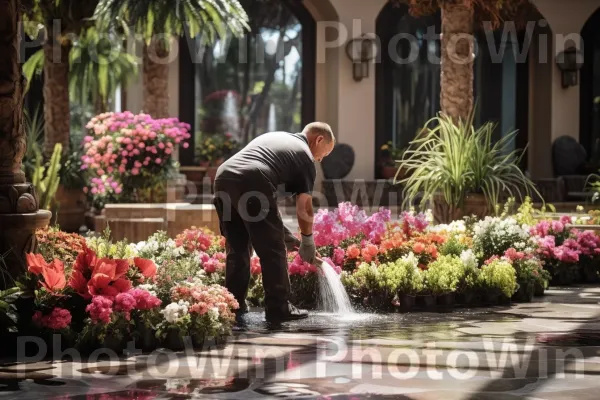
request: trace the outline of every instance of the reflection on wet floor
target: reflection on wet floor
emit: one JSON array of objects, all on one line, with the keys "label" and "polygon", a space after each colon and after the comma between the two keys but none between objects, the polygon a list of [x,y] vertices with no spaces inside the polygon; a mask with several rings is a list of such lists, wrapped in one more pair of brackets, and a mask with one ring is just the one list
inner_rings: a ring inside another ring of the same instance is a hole
[{"label": "reflection on wet floor", "polygon": [[277,325],[270,324],[264,321],[264,314],[260,312],[250,312],[243,317],[242,323],[236,327],[236,333],[247,333],[265,334],[277,332],[285,332],[326,336],[331,335],[338,336],[342,335],[348,339],[393,339],[410,340],[415,339],[424,340],[429,338],[436,339],[441,335],[454,339],[458,339],[460,335],[455,334],[456,328],[478,321],[510,322],[519,320],[518,316],[509,314],[501,315],[494,313],[490,309],[456,310],[451,313],[437,313],[377,314],[361,313],[346,315],[338,315],[320,312],[311,313],[308,319]]},{"label": "reflection on wet floor", "polygon": [[[121,399],[241,399],[248,400],[268,398],[337,399],[483,400],[540,399],[548,400],[574,398],[578,400],[597,400],[597,378],[600,371],[600,347],[589,347],[600,344],[600,335],[579,334],[575,350],[581,351],[581,362],[585,361],[585,379],[572,378],[579,368],[577,360],[564,361],[566,352],[573,349],[542,345],[544,350],[526,354],[512,369],[513,355],[502,354],[505,343],[516,343],[521,350],[529,340],[546,331],[561,332],[596,329],[600,332],[600,306],[566,301],[572,296],[581,297],[575,290],[573,295],[561,295],[559,304],[547,301],[519,306],[469,309],[456,309],[451,312],[425,312],[382,314],[362,312],[342,316],[313,311],[308,319],[279,325],[266,324],[262,310],[253,310],[244,317],[243,323],[224,345],[192,349],[177,353],[163,349],[153,353],[124,356],[119,361],[45,362],[29,363],[26,368],[19,364],[0,363],[0,399],[112,400]],[[322,361],[335,354],[339,343],[347,347],[347,353],[335,360]],[[430,361],[425,354],[431,345],[444,354]],[[361,350],[374,350],[381,356],[381,360],[362,357]],[[417,373],[409,379],[399,379],[391,373],[409,374],[414,367]],[[492,353],[486,352],[482,338],[493,339]],[[381,366],[384,378],[375,378],[373,372]],[[463,381],[454,376],[473,372],[470,378]],[[507,359],[508,369],[493,366]],[[355,376],[357,364],[363,373]],[[438,381],[429,372],[443,376]],[[414,360],[407,357],[410,351],[414,352]],[[564,364],[565,370],[557,369]]]}]

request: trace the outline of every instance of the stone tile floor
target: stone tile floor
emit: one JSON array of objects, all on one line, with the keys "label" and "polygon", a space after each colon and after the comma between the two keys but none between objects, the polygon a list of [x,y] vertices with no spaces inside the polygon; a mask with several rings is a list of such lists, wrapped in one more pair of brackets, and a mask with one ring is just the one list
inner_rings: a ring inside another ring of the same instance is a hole
[{"label": "stone tile floor", "polygon": [[[277,326],[266,325],[260,310],[252,312],[226,343],[218,346],[208,342],[203,348],[176,353],[165,350],[110,358],[93,355],[84,360],[66,356],[63,361],[7,360],[0,362],[0,399],[104,399],[251,399],[266,398],[463,400],[508,399],[561,399],[594,400],[600,398],[600,334],[600,288],[582,286],[548,291],[546,296],[533,303],[483,309],[457,309],[451,312],[377,315],[363,314],[340,316],[313,312],[308,320]],[[544,343],[540,335],[573,333],[567,342]]]}]

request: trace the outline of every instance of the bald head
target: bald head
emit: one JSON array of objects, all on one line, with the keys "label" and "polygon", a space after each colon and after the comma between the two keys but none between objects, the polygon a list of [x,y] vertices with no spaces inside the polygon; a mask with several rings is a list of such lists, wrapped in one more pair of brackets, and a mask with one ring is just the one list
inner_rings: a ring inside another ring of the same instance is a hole
[{"label": "bald head", "polygon": [[320,162],[325,157],[329,155],[335,146],[335,138],[331,128],[328,124],[321,122],[314,122],[305,126],[302,133],[307,137],[310,149],[315,160]]}]

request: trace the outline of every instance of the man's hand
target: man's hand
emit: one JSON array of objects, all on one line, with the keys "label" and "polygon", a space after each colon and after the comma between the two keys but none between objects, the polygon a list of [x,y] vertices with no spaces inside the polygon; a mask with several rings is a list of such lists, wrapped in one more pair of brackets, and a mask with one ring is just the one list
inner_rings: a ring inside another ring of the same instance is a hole
[{"label": "man's hand", "polygon": [[302,260],[310,264],[315,264],[317,256],[316,253],[316,249],[313,236],[312,234],[307,236],[303,234],[300,246],[298,252]]}]

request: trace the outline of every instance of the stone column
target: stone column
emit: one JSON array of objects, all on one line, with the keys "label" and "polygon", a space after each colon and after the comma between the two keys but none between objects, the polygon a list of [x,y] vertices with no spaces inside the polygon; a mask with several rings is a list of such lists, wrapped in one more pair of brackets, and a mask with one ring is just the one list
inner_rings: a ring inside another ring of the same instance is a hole
[{"label": "stone column", "polygon": [[4,60],[0,65],[0,257],[4,258],[0,265],[0,289],[13,286],[13,281],[26,271],[25,254],[34,251],[36,245],[35,230],[48,225],[52,214],[48,210],[39,210],[37,197],[33,185],[26,182],[25,175],[22,170],[22,160],[26,147],[26,137],[23,127],[23,118],[24,80],[19,62],[19,26],[21,7],[20,0],[0,0],[0,52]]}]

